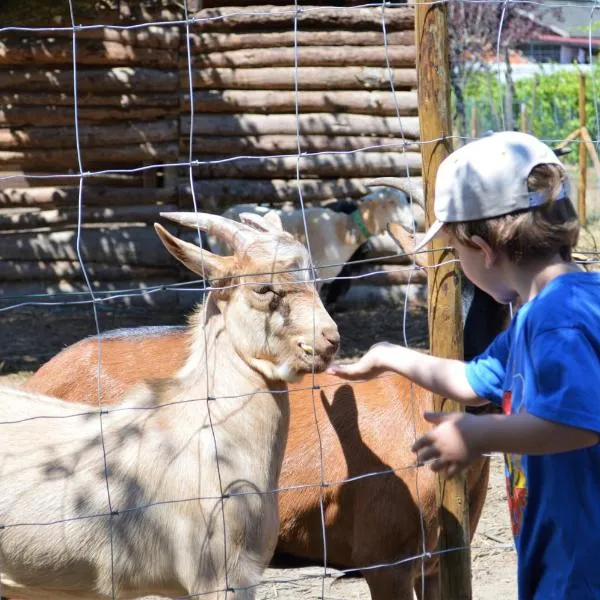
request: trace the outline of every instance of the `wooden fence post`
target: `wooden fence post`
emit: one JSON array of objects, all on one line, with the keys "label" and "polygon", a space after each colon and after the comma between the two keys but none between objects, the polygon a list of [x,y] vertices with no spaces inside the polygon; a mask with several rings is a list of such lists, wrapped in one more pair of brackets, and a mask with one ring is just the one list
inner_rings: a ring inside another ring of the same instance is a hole
[{"label": "wooden fence post", "polygon": [[[450,101],[449,52],[447,12],[447,3],[417,3],[415,23],[416,31],[420,135],[422,146],[423,178],[426,206],[426,223],[431,223],[435,218],[433,210],[435,179],[439,164],[450,154],[452,147],[451,138],[452,126]],[[472,600],[466,477],[463,475],[452,480],[438,478],[438,493],[440,528],[440,586],[443,600]],[[460,276],[457,264],[452,263],[428,270],[428,303],[430,352],[434,355],[451,358],[463,358],[463,338],[461,317]],[[452,257],[440,241],[434,241],[430,264],[441,263]],[[463,407],[459,403],[437,396],[433,396],[435,410],[462,411]]]},{"label": "wooden fence post", "polygon": [[[580,136],[579,145],[579,175],[578,198],[578,214],[580,223],[586,224],[586,203],[587,181],[587,149],[582,136]],[[579,83],[579,117],[580,131],[584,130],[586,126],[586,91],[585,74],[580,72]]]},{"label": "wooden fence post", "polygon": [[478,123],[477,106],[475,103],[472,107],[471,114],[471,136],[472,138],[476,138],[478,134]]}]

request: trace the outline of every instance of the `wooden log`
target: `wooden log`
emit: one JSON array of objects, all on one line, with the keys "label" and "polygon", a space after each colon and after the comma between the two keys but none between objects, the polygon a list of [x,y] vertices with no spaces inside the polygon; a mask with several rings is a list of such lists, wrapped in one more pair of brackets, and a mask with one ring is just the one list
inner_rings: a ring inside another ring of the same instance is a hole
[{"label": "wooden log", "polygon": [[[78,181],[78,177],[71,175],[50,174],[43,172],[31,172],[25,173],[17,169],[12,171],[3,171],[0,176],[0,190],[8,188],[26,188],[43,186],[46,187],[65,187],[74,186]],[[86,178],[85,185],[86,189],[90,186],[135,187],[142,187],[142,175],[139,173],[103,173]]]},{"label": "wooden log", "polygon": [[[195,135],[224,135],[228,136],[241,135],[276,135],[281,134],[294,135],[298,132],[303,135],[368,135],[391,136],[415,140],[419,139],[419,117],[404,117],[400,119],[393,117],[384,117],[365,115],[318,113],[303,113],[298,116],[291,114],[260,115],[256,114],[244,115],[223,115],[201,114],[195,116],[193,131]],[[190,116],[181,116],[181,132],[187,132],[190,128]]]},{"label": "wooden log", "polygon": [[[166,251],[152,228],[146,226],[138,227],[84,228],[80,240],[81,255],[84,261],[149,266],[154,267],[175,265],[174,261]],[[77,261],[78,257],[76,248],[77,230],[21,232],[4,231],[0,239],[0,261],[47,261],[62,260]]]},{"label": "wooden log", "polygon": [[[416,116],[418,112],[417,93],[410,91],[398,91],[394,94],[390,91],[300,91],[297,97],[294,91],[244,90],[195,90],[193,96],[195,111],[213,113],[294,113],[297,101],[301,112],[350,112],[360,114],[391,116],[397,116],[397,107],[401,116]],[[183,110],[190,110],[190,96],[186,94],[183,101]]]},{"label": "wooden log", "polygon": [[[194,136],[193,143],[193,150],[195,155],[208,154],[234,155],[246,154],[293,154],[297,153],[299,141],[301,152],[344,151],[351,151],[363,149],[367,149],[371,152],[397,152],[402,150],[414,152],[420,152],[420,144],[416,142],[411,143],[398,138],[390,137],[344,136],[308,135],[302,135],[298,138],[291,134],[283,135],[231,136]],[[187,151],[189,144],[189,137],[184,135],[181,139],[182,148]],[[201,160],[201,156],[195,156]]]},{"label": "wooden log", "polygon": [[[162,120],[155,122],[143,122],[132,124],[112,125],[108,124],[95,126],[83,125],[78,128],[80,146],[84,148],[103,147],[113,145],[119,145],[177,141],[179,133],[178,121],[174,120]],[[21,129],[11,128],[0,128],[0,149],[20,149],[73,148],[76,144],[76,127],[29,127]]]},{"label": "wooden log", "polygon": [[[235,32],[222,33],[214,32],[207,32],[197,33],[192,30],[189,37],[192,53],[222,52],[233,50],[261,48],[281,48],[299,46],[345,46],[349,44],[356,46],[375,46],[384,44],[384,36],[383,31],[336,30],[324,31],[300,29],[295,35],[293,30],[277,32],[241,33]],[[404,31],[386,31],[386,38],[389,45],[414,45],[414,32],[411,28]]]},{"label": "wooden log", "polygon": [[[1,261],[0,266],[0,281],[54,281],[65,279],[72,281],[84,281],[83,271],[78,261],[56,261],[50,262],[34,261]],[[87,275],[95,281],[117,281],[137,279],[157,279],[168,278],[172,279],[176,277],[178,269],[174,267],[157,268],[90,262],[85,265]]]},{"label": "wooden log", "polygon": [[[393,173],[402,173],[421,174],[421,154],[411,152],[391,152],[387,153],[369,152],[361,152],[352,154],[320,154],[301,157],[299,167],[300,177],[309,179],[320,177],[336,178],[347,177],[375,177]],[[241,178],[264,179],[295,178],[299,159],[295,156],[284,157],[236,158],[229,161],[201,164],[194,168],[194,175],[200,179],[217,178],[228,178],[237,179]]]},{"label": "wooden log", "polygon": [[[0,209],[0,231],[20,229],[30,229],[60,225],[72,225],[78,223],[78,207],[70,206],[43,210],[37,207],[31,208],[8,208]],[[159,219],[159,213],[165,211],[178,211],[177,204],[156,205],[152,204],[110,207],[88,206],[84,204],[82,215],[82,224],[97,223],[152,223]]]},{"label": "wooden log", "polygon": [[[336,198],[359,198],[371,192],[366,184],[371,180],[367,178],[350,178],[348,179],[323,179],[285,180],[281,179],[267,180],[259,180],[245,179],[237,180],[227,179],[195,181],[195,188],[196,197],[200,207],[204,210],[215,212],[222,212],[228,207],[234,204],[250,202],[258,203],[262,202],[277,205],[288,203],[298,205],[298,187],[302,192],[304,203],[318,203]],[[179,189],[181,210],[194,210],[189,185],[182,185]],[[418,182],[421,178],[415,178]]]},{"label": "wooden log", "polygon": [[[273,89],[294,90],[296,75],[298,80],[298,90],[353,90],[390,89],[392,80],[395,89],[411,89],[417,87],[416,69],[407,68],[393,69],[353,66],[355,67],[301,67],[297,69],[281,67],[254,69],[231,69],[225,68],[192,70],[193,86],[202,89]],[[188,74],[182,71],[180,78],[181,87],[185,90],[188,86]]]},{"label": "wooden log", "polygon": [[[175,70],[164,70],[144,68],[116,67],[114,68],[78,69],[77,74],[78,91],[82,93],[117,93],[166,92],[177,92],[179,73]],[[7,91],[45,92],[73,90],[73,73],[71,68],[58,69],[18,68],[10,68],[5,70],[2,88]]]},{"label": "wooden log", "polygon": [[[141,66],[162,69],[178,67],[178,54],[172,50],[136,47],[116,41],[88,40],[79,40],[76,45],[76,56],[78,65],[92,66]],[[51,37],[41,38],[24,37],[20,39],[6,38],[0,41],[0,65],[59,65],[72,66],[73,52],[72,39]]]},{"label": "wooden log", "polygon": [[201,31],[219,31],[234,30],[234,31],[271,28],[292,29],[296,20],[300,30],[307,28],[355,29],[370,29],[381,30],[384,19],[386,29],[392,31],[414,29],[414,16],[415,12],[413,7],[388,8],[384,13],[378,8],[364,8],[348,7],[338,8],[307,6],[299,10],[294,6],[274,6],[256,5],[258,6],[239,7],[235,6],[203,9],[194,14],[197,20],[196,28]]},{"label": "wooden log", "polygon": [[[180,26],[170,26],[165,24],[159,26],[149,25],[145,27],[132,29],[117,29],[109,25],[98,28],[82,28],[77,31],[77,40],[93,40],[111,42],[117,42],[137,47],[150,48],[179,49],[181,37]],[[70,31],[58,31],[51,32],[53,37],[70,39],[72,35]],[[39,32],[39,36],[47,37],[48,32]],[[17,36],[21,36],[24,32],[14,32]],[[33,35],[27,31],[28,36]]]},{"label": "wooden log", "polygon": [[[434,204],[435,182],[439,164],[452,153],[452,125],[448,22],[448,8],[446,4],[419,4],[416,10],[416,30],[418,53],[420,116],[426,214],[427,227],[435,221]],[[464,471],[448,480],[443,473],[438,473],[436,490],[440,531],[438,545],[440,551],[439,562],[440,596],[442,600],[468,600],[472,599],[470,562],[469,507],[466,475]],[[463,329],[461,305],[461,277],[458,262],[449,261],[445,240],[435,239],[432,243],[433,253],[429,254],[429,265],[441,265],[428,270],[428,316],[430,351],[433,356],[463,360]],[[436,412],[463,412],[464,406],[452,399],[432,394],[432,404]]]},{"label": "wooden log", "polygon": [[[158,49],[179,49],[181,37],[180,27],[175,25],[149,25],[144,27],[129,29],[118,29],[105,24],[101,27],[86,27],[78,29],[76,35],[78,41],[114,42],[139,48]],[[15,44],[14,40],[20,40],[27,38],[35,41],[40,40],[46,40],[50,37],[58,39],[64,42],[72,40],[72,30],[55,29],[50,32],[46,30],[42,31],[27,31],[19,30],[3,32],[3,39]],[[49,23],[45,23],[46,28]]]},{"label": "wooden log", "polygon": [[[100,107],[119,108],[125,111],[127,109],[151,107],[155,108],[160,107],[175,109],[179,108],[180,98],[172,93],[165,94],[155,93],[141,93],[107,94],[87,93],[78,95],[78,107],[82,108],[93,107]],[[0,106],[11,108],[22,108],[26,106],[74,106],[74,95],[71,93],[55,91],[47,93],[7,92],[0,91]],[[145,117],[138,117],[136,112],[136,119],[141,119]],[[109,118],[114,118],[110,113]]]},{"label": "wooden log", "polygon": [[[141,187],[97,187],[87,184],[96,178],[91,176],[85,179],[83,190],[83,202],[85,206],[123,206],[149,204],[178,204],[178,189],[145,189]],[[75,208],[78,204],[79,187],[75,184],[76,179],[70,187],[50,187],[12,188],[0,189],[0,207],[7,207],[30,206],[36,207],[41,206],[46,207],[63,206],[68,205]]]},{"label": "wooden log", "polygon": [[[0,126],[18,127],[31,126],[53,126],[72,125],[75,121],[75,110],[50,104],[46,106],[25,107],[15,106],[0,109]],[[112,121],[129,121],[140,122],[158,119],[176,118],[180,112],[177,107],[167,108],[159,107],[131,108],[83,107],[78,110],[78,122],[82,124],[91,123],[104,123]]]},{"label": "wooden log", "polygon": [[[198,292],[192,293],[178,290],[173,291],[164,289],[165,286],[179,282],[179,277],[164,275],[157,279],[143,280],[135,277],[131,280],[116,281],[92,281],[92,288],[96,294],[96,302],[105,307],[123,308],[136,307],[168,309],[179,308],[183,299],[189,305],[194,298],[198,302]],[[8,307],[18,303],[31,302],[38,304],[45,302],[69,304],[75,302],[90,301],[89,291],[86,282],[74,281],[69,278],[56,281],[25,282],[21,281],[4,281],[0,278],[0,308]]]},{"label": "wooden log", "polygon": [[[105,146],[101,148],[81,148],[82,164],[84,171],[92,167],[120,168],[125,165],[132,166],[139,166],[146,161],[153,163],[171,163],[177,161],[179,153],[178,143],[144,143],[135,145],[113,146]],[[77,154],[74,149],[52,149],[48,150],[0,151],[0,168],[15,165],[24,170],[33,169],[45,169],[49,171],[61,172],[67,169],[79,170]]]},{"label": "wooden log", "polygon": [[[407,67],[414,67],[416,63],[416,50],[414,46],[391,46],[386,48],[381,44],[377,46],[335,46],[305,47],[297,49],[276,47],[268,48],[249,49],[201,54],[195,57],[193,61],[193,68],[227,68],[294,67],[297,54],[299,67],[320,67],[327,66],[340,67],[360,65],[385,68],[387,65],[386,58],[392,68]],[[187,54],[180,58],[179,68],[185,69],[188,63]]]}]

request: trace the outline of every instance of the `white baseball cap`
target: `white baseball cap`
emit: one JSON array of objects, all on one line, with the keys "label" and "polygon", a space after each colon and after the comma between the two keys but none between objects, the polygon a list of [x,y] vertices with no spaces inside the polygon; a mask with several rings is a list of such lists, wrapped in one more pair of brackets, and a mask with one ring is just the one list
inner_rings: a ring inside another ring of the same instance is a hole
[{"label": "white baseball cap", "polygon": [[[548,200],[543,193],[529,191],[527,181],[532,169],[539,164],[558,164],[564,171],[564,167],[551,148],[532,135],[519,132],[505,131],[490,134],[457,149],[440,164],[436,178],[434,210],[436,219],[414,250],[418,250],[430,243],[446,223],[470,221],[494,217],[542,205]],[[568,197],[568,182],[566,178],[561,190],[555,201]]]}]

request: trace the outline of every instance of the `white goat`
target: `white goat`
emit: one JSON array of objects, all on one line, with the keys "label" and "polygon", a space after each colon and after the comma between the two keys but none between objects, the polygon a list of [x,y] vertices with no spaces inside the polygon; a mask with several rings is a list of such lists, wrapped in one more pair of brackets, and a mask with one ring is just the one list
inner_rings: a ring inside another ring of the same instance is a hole
[{"label": "white goat", "polygon": [[[310,246],[311,255],[320,281],[316,283],[319,290],[326,281],[334,279],[359,246],[375,235],[385,234],[387,223],[398,223],[411,231],[414,227],[415,214],[418,221],[422,221],[422,210],[418,206],[412,207],[403,192],[399,192],[381,187],[363,198],[352,213],[338,212],[326,207],[309,207],[305,209],[305,216],[300,209],[286,208],[278,210],[255,204],[242,204],[232,206],[223,213],[224,217],[243,221],[251,214],[258,214],[292,234],[298,241]],[[209,246],[220,255],[228,250],[218,240],[209,238]]]},{"label": "white goat", "polygon": [[214,289],[190,322],[190,351],[188,360],[174,380],[149,382],[133,390],[121,404],[100,411],[88,405],[75,404],[10,388],[0,390],[0,594],[25,600],[135,598],[146,595],[175,596],[202,594],[202,598],[235,600],[253,598],[255,586],[274,551],[278,533],[276,490],[286,440],[289,415],[287,383],[314,369],[322,372],[335,354],[340,340],[336,326],[323,307],[306,275],[309,258],[304,247],[287,234],[273,229],[264,221],[262,232],[218,216],[168,213],[164,215],[185,225],[197,226],[220,238],[235,250],[233,256],[220,257],[175,238],[159,225],[154,226],[167,249],[190,269],[213,280]]}]

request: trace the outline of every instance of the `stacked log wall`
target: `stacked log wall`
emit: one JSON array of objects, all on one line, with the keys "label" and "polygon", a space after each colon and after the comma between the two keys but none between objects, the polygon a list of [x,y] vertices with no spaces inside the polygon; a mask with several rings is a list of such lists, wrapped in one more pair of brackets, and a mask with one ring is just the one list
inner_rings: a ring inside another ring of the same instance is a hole
[{"label": "stacked log wall", "polygon": [[[200,209],[218,212],[239,201],[299,205],[299,191],[306,205],[322,204],[334,198],[359,198],[369,192],[366,183],[375,176],[420,175],[419,133],[414,40],[414,12],[412,8],[305,8],[296,15],[293,5],[207,8],[190,15],[196,20],[186,29],[182,13],[170,8],[142,18],[161,20],[162,24],[128,29],[107,26],[76,30],[76,79],[73,70],[73,35],[69,29],[50,31],[3,31],[0,42],[0,134],[0,294],[12,296],[20,289],[47,291],[87,289],[79,261],[81,255],[96,289],[143,288],[180,281],[183,273],[164,250],[150,227],[161,211],[188,210],[194,206],[186,167],[191,136],[195,196]],[[132,25],[134,19],[113,14],[97,16],[97,24]],[[395,284],[399,275],[377,276],[382,285]],[[80,200],[83,205],[81,239],[76,235]],[[79,198],[79,172],[86,173]],[[142,299],[155,304],[157,296]],[[77,107],[73,86],[77,82]]]}]

